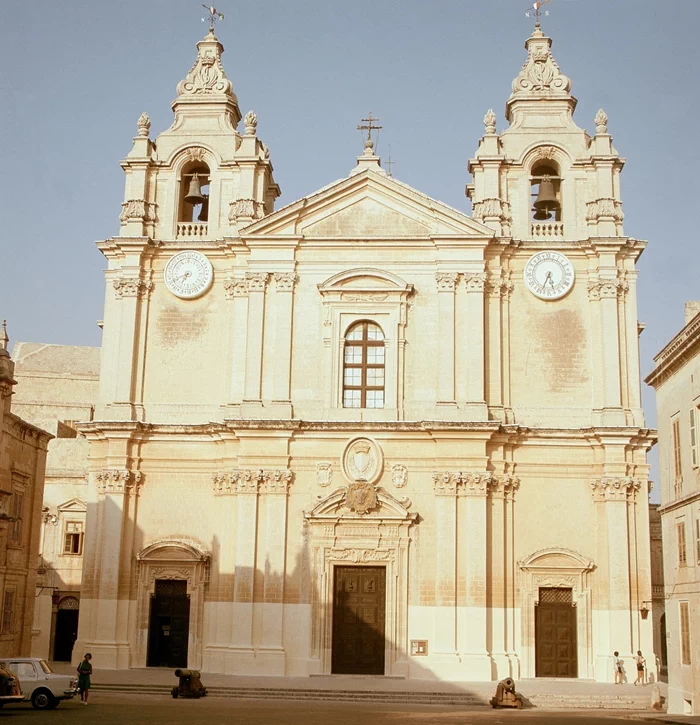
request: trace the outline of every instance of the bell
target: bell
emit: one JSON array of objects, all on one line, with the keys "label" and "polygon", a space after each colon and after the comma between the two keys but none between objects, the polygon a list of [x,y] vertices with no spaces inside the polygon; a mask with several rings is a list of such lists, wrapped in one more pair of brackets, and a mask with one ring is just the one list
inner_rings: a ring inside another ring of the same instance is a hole
[{"label": "bell", "polygon": [[206,197],[201,194],[201,186],[198,174],[192,174],[192,179],[189,186],[188,192],[184,199],[185,202],[195,205],[204,203]]},{"label": "bell", "polygon": [[200,212],[198,216],[198,221],[204,222],[208,222],[208,217],[209,197],[204,195],[204,200],[202,204]]},{"label": "bell", "polygon": [[555,211],[559,209],[560,205],[555,192],[553,183],[548,175],[544,175],[541,180],[539,186],[538,195],[533,205],[535,212],[534,219],[539,220],[545,220],[551,217],[551,211]]}]

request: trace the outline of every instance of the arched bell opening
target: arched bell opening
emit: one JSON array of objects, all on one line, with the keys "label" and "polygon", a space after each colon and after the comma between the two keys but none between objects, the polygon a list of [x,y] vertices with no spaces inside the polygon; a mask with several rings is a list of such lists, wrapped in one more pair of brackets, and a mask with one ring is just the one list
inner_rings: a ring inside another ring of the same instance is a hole
[{"label": "arched bell opening", "polygon": [[532,220],[540,222],[547,221],[553,222],[562,220],[561,188],[561,177],[557,165],[551,161],[537,164],[532,168],[530,179],[531,189],[531,208]]},{"label": "arched bell opening", "polygon": [[180,182],[180,195],[178,207],[178,222],[197,222],[208,223],[210,172],[209,167],[201,161],[195,161],[186,165],[182,170]]}]

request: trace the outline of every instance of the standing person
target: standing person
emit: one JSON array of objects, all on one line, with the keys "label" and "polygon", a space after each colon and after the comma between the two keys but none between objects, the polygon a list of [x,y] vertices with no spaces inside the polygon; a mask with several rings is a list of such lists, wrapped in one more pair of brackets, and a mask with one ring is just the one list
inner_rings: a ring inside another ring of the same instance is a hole
[{"label": "standing person", "polygon": [[77,670],[79,676],[78,681],[78,685],[81,695],[81,700],[84,706],[88,704],[88,700],[89,690],[91,686],[91,682],[90,678],[92,674],[91,655],[90,653],[86,653],[83,660],[78,667]]},{"label": "standing person", "polygon": [[619,656],[619,652],[615,650],[614,655],[614,678],[615,676],[614,684],[623,684],[623,660]]},{"label": "standing person", "polygon": [[635,687],[639,681],[643,687],[645,684],[645,659],[642,655],[642,651],[637,651],[637,654],[635,658],[636,664],[637,673],[637,677],[634,683]]}]

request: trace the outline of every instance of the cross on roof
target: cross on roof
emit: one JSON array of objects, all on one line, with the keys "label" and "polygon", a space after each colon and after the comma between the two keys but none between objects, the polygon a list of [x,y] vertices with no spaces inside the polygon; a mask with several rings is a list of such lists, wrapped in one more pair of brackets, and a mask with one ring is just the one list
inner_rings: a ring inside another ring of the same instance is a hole
[{"label": "cross on roof", "polygon": [[372,130],[379,130],[383,128],[383,126],[373,124],[381,119],[373,117],[371,111],[366,118],[361,119],[362,123],[356,127],[360,131],[367,130],[367,141],[371,141],[371,134]]},{"label": "cross on roof", "polygon": [[384,165],[386,166],[387,171],[387,175],[392,178],[392,168],[395,162],[391,159],[391,155],[390,146],[389,144],[388,151],[388,156],[386,160]]}]

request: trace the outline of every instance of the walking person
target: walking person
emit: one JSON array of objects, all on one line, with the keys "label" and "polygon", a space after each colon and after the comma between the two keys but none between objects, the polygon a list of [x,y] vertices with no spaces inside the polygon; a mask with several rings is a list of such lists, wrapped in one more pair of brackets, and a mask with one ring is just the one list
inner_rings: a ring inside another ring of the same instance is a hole
[{"label": "walking person", "polygon": [[623,677],[624,673],[623,666],[624,664],[622,658],[619,657],[619,652],[615,650],[614,655],[614,684],[623,684]]},{"label": "walking person", "polygon": [[635,658],[636,664],[637,673],[637,677],[634,683],[635,687],[639,681],[643,687],[646,683],[645,682],[645,659],[642,655],[642,651],[637,651],[637,654]]},{"label": "walking person", "polygon": [[86,653],[83,660],[79,665],[77,669],[78,675],[78,687],[80,691],[82,704],[87,706],[88,702],[89,690],[91,686],[92,667],[91,662],[92,657],[90,653]]}]

